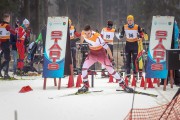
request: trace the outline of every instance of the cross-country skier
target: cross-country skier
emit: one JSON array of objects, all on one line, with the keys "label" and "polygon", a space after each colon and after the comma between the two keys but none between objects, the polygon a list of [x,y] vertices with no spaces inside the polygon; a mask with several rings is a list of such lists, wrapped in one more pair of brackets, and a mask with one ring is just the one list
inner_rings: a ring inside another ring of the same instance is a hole
[{"label": "cross-country skier", "polygon": [[[84,34],[81,34],[81,44],[82,44],[84,40],[89,44],[89,47],[90,51],[83,65],[82,69],[83,85],[84,83],[83,87],[78,90],[78,93],[83,93],[88,91],[89,84],[88,79],[88,74],[87,72],[88,68],[96,62],[99,62],[104,65],[107,70],[115,79],[119,81],[119,85],[127,92],[133,92],[133,89],[127,86],[126,86],[124,81],[120,76],[113,68],[114,60],[110,49],[103,39],[102,38],[100,34],[93,31],[92,30],[89,24],[84,27]],[[107,56],[105,51],[105,49],[110,57],[109,59],[108,56]]]},{"label": "cross-country skier", "polygon": [[9,41],[10,37],[10,33],[15,35],[16,33],[10,26],[9,24],[10,20],[10,14],[5,13],[3,16],[3,22],[0,23],[0,39],[2,52],[4,56],[5,61],[1,64],[0,69],[0,77],[3,77],[1,73],[1,71],[3,68],[4,66],[5,68],[4,79],[8,79],[11,77],[8,74],[9,65],[10,57],[10,43]]},{"label": "cross-country skier", "polygon": [[[127,18],[127,24],[125,24],[122,28],[122,29],[121,33],[120,38],[123,38],[125,34],[126,38],[126,44],[125,49],[126,57],[127,77],[129,78],[131,74],[130,75],[131,65],[131,54],[133,59],[133,64],[135,67],[135,62],[137,57],[138,51],[138,42],[139,38],[142,38],[142,33],[141,29],[142,30],[140,26],[136,24],[134,24],[134,17],[132,15],[128,15]],[[136,69],[133,69],[133,73],[136,77],[137,70],[136,72]],[[138,35],[139,33],[139,37]]]},{"label": "cross-country skier", "polygon": [[[113,21],[109,20],[107,22],[107,27],[104,27],[101,32],[101,35],[102,37],[109,47],[113,55],[113,44],[115,33],[115,29],[113,27]],[[107,75],[105,73],[105,67],[106,66],[102,65],[102,69],[101,76],[103,77],[107,77]]]}]

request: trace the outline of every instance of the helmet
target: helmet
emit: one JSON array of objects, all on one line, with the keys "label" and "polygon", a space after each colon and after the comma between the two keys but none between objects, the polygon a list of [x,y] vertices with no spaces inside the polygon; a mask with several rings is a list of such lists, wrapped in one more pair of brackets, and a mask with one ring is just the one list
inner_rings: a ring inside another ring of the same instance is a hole
[{"label": "helmet", "polygon": [[127,20],[134,20],[134,19],[133,15],[128,15],[127,18]]},{"label": "helmet", "polygon": [[25,18],[23,22],[24,26],[26,24],[30,24],[29,20],[28,20]]}]

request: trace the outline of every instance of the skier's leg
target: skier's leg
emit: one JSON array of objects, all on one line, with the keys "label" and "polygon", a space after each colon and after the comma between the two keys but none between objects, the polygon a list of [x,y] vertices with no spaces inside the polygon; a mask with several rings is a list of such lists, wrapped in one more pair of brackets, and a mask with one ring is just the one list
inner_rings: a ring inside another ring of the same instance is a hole
[{"label": "skier's leg", "polygon": [[112,66],[112,64],[107,56],[104,56],[104,58],[99,58],[98,61],[99,62],[103,65],[104,65],[107,70],[109,73],[110,74],[117,80],[119,80],[120,83],[122,80],[120,76],[114,69]]},{"label": "skier's leg", "polygon": [[97,61],[90,56],[92,55],[88,55],[83,64],[82,69],[82,73],[83,81],[88,81],[88,72],[87,72],[89,68],[90,67]]},{"label": "skier's leg", "polygon": [[129,47],[131,47],[127,42],[126,44],[125,50],[126,58],[126,65],[127,73],[126,71],[127,77],[130,77],[131,63],[131,48]]},{"label": "skier's leg", "polygon": [[89,84],[88,79],[88,72],[87,72],[89,68],[90,67],[96,62],[96,58],[95,60],[91,55],[90,53],[85,60],[83,64],[82,71],[83,82],[84,86],[78,90],[79,93],[83,93],[88,91]]},{"label": "skier's leg", "polygon": [[127,86],[126,85],[123,78],[116,72],[112,66],[112,65],[108,57],[107,56],[103,56],[105,57],[103,58],[98,59],[98,63],[99,62],[102,64],[104,64],[109,73],[117,80],[118,80],[119,86],[120,86],[127,92],[133,92],[133,89]]},{"label": "skier's leg", "polygon": [[132,45],[133,49],[132,54],[134,67],[133,74],[136,75],[138,71],[136,69],[136,63],[137,61],[136,60],[138,52],[138,43],[136,41],[133,46]]}]

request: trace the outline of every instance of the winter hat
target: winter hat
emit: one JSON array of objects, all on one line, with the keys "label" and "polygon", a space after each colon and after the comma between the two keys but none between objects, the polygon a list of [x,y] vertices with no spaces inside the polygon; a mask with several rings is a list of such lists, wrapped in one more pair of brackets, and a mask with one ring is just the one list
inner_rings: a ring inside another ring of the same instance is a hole
[{"label": "winter hat", "polygon": [[133,15],[128,15],[127,18],[127,20],[134,20],[134,19]]},{"label": "winter hat", "polygon": [[23,22],[24,26],[26,24],[30,24],[30,22],[25,18]]}]

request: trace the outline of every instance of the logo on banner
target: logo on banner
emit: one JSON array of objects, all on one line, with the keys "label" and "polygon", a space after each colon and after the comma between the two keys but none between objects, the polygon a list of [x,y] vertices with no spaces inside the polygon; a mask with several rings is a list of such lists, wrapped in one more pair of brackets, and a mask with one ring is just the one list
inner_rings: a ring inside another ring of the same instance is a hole
[{"label": "logo on banner", "polygon": [[66,25],[66,22],[63,22],[63,25]]},{"label": "logo on banner", "polygon": [[173,22],[168,22],[168,25],[171,25],[172,23]]}]

